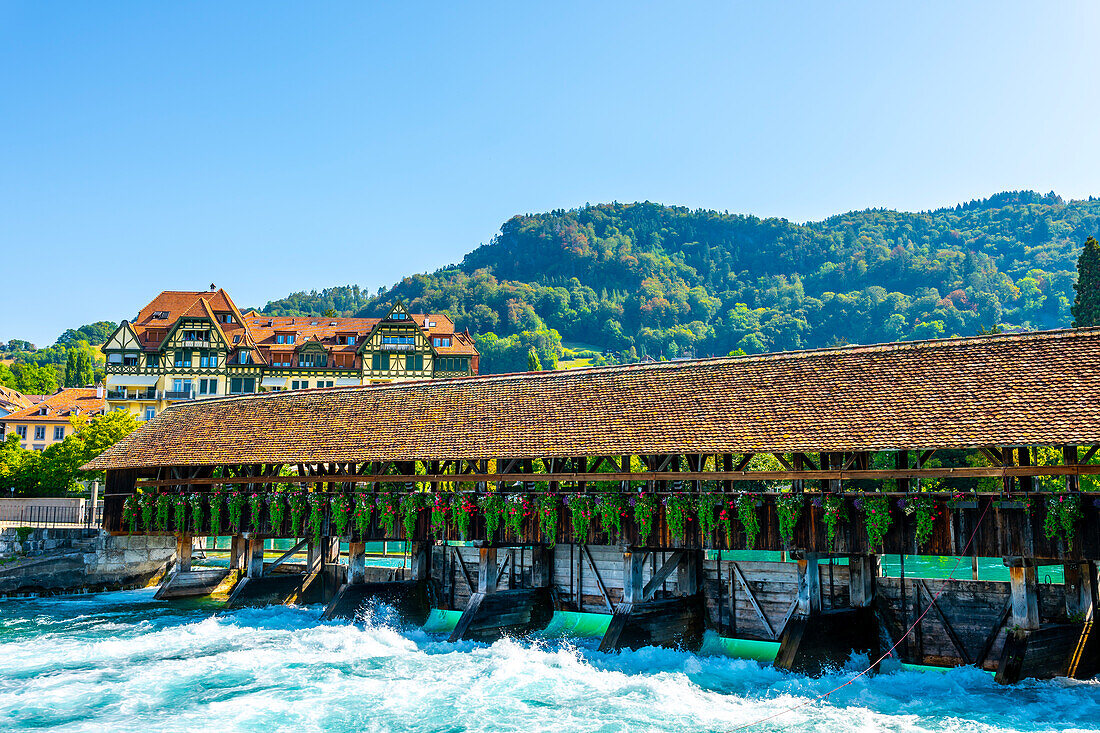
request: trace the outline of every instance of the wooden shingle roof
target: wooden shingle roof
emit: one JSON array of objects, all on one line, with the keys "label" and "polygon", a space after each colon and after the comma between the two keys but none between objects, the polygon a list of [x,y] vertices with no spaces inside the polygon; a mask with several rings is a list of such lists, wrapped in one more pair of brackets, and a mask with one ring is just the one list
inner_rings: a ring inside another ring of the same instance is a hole
[{"label": "wooden shingle roof", "polygon": [[964,448],[992,445],[1100,445],[1100,328],[929,341],[528,374],[502,375],[258,395],[183,403],[167,410],[89,464],[92,469],[231,463],[262,463],[684,453],[716,453]]}]

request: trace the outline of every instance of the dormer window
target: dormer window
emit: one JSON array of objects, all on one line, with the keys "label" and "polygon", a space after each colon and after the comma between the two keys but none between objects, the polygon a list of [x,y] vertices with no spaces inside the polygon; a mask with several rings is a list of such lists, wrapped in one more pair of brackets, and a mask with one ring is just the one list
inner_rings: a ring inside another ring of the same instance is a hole
[{"label": "dormer window", "polygon": [[168,317],[168,311],[157,311],[152,314],[152,318],[155,319],[166,320]]},{"label": "dormer window", "polygon": [[233,317],[231,313],[218,313],[217,318],[218,322],[225,324],[230,324],[234,323]]},{"label": "dormer window", "polygon": [[293,344],[295,341],[296,333],[277,333],[275,336],[275,344]]},{"label": "dormer window", "polygon": [[233,339],[233,343],[236,344],[240,343],[241,337],[238,333],[237,335],[234,335]]},{"label": "dormer window", "polygon": [[407,320],[409,316],[405,313],[400,311],[394,311],[390,316],[390,320]]},{"label": "dormer window", "polygon": [[238,363],[244,365],[251,364],[251,352],[247,350],[241,350],[238,355]]},{"label": "dormer window", "polygon": [[446,347],[451,346],[451,337],[443,337],[437,336],[432,339],[434,347]]}]

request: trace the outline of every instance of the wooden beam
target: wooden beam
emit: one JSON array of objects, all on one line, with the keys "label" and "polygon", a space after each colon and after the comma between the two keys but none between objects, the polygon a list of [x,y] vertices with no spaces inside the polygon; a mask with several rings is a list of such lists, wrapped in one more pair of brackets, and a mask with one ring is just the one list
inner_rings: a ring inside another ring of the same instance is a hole
[{"label": "wooden beam", "polygon": [[958,635],[938,604],[936,599],[927,586],[926,581],[920,578],[918,585],[927,596],[930,603],[930,607],[937,617],[953,645],[960,656],[967,665],[971,664],[971,660],[970,656]]},{"label": "wooden beam", "polygon": [[309,539],[304,539],[285,552],[274,561],[267,565],[267,569],[270,570],[281,565],[307,546]]},{"label": "wooden beam", "polygon": [[652,599],[656,591],[664,582],[678,567],[686,552],[685,550],[676,550],[672,554],[652,576],[648,583],[646,583],[642,591],[642,600],[645,601]]},{"label": "wooden beam", "polygon": [[[587,559],[592,570],[601,594],[609,612],[614,613],[615,609],[589,550],[586,544],[580,545],[583,556]],[[578,596],[583,596],[583,588],[578,587]]]},{"label": "wooden beam", "polygon": [[1007,621],[1011,612],[1013,599],[1011,594],[1009,594],[997,619],[991,631],[987,636],[975,661],[976,666],[981,667],[988,658],[997,637]]},{"label": "wooden beam", "polygon": [[451,546],[450,548],[457,563],[462,573],[465,582],[470,593],[475,593],[477,589],[471,578],[467,568],[461,556],[461,553],[456,546]]},{"label": "wooden beam", "polygon": [[[736,562],[732,562],[731,566],[734,572],[735,577],[744,589],[751,606],[763,625],[770,637],[774,640],[778,638],[778,634],[772,626],[769,620],[764,612],[747,580]],[[788,614],[788,619],[794,608],[797,608],[797,599]]]}]

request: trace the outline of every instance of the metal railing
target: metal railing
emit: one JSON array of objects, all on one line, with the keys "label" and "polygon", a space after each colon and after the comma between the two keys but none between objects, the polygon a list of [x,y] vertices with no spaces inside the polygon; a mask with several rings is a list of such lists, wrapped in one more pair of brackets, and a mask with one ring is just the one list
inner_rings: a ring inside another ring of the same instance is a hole
[{"label": "metal railing", "polygon": [[186,400],[195,399],[196,393],[192,391],[166,391],[164,394],[166,400]]},{"label": "metal railing", "polygon": [[107,399],[112,400],[153,400],[157,399],[157,390],[153,389],[147,389],[143,390],[107,390]]},{"label": "metal railing", "polygon": [[72,505],[44,505],[0,506],[0,524],[4,525],[41,528],[42,527],[97,527],[102,523],[103,505],[100,501],[94,508],[87,502],[84,506]]},{"label": "metal railing", "polygon": [[402,344],[382,343],[379,348],[383,351],[399,351],[397,352],[413,351],[417,348],[415,344]]}]

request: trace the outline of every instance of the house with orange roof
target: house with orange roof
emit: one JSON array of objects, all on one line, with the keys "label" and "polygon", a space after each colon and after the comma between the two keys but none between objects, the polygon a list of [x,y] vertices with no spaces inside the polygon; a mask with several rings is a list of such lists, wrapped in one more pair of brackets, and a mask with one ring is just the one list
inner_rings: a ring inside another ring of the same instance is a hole
[{"label": "house with orange roof", "polygon": [[107,408],[103,387],[95,388],[65,388],[35,404],[30,405],[0,418],[0,430],[5,438],[12,433],[18,434],[22,448],[42,450],[55,443],[60,442],[74,431],[73,419],[79,416],[92,417],[104,414]]},{"label": "house with orange roof", "polygon": [[458,332],[450,318],[441,314],[412,314],[397,302],[382,319],[311,316],[269,316],[252,311],[242,313],[222,288],[207,291],[164,291],[141,309],[133,321],[123,321],[102,348],[107,360],[106,395],[110,409],[129,409],[140,419],[149,419],[174,402],[237,394],[318,388],[473,375],[478,373],[478,353],[469,332]]},{"label": "house with orange roof", "polygon": [[13,389],[0,385],[0,418],[4,417],[12,413],[22,410],[35,404],[36,400]]}]

